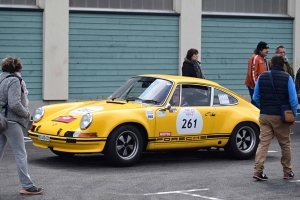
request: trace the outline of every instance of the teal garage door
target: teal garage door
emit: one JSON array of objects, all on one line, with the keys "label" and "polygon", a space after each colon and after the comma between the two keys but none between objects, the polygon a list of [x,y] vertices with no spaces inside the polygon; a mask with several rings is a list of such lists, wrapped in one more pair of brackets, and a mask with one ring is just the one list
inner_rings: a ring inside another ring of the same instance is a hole
[{"label": "teal garage door", "polygon": [[43,14],[42,10],[30,11],[2,10],[0,10],[0,60],[9,55],[17,57],[20,57],[23,63],[23,69],[21,73],[22,77],[26,83],[27,87],[29,91],[29,100],[42,100],[42,62],[43,30]]},{"label": "teal garage door", "polygon": [[293,59],[293,19],[289,18],[285,19],[271,18],[228,18],[203,16],[202,21],[202,42],[201,57],[202,67],[206,78],[214,81],[232,90],[241,95],[248,95],[248,90],[244,84],[247,71],[247,64],[248,60],[253,53],[259,41],[264,41],[268,43],[270,48],[269,50],[268,61],[274,55],[276,46],[282,45],[286,47],[287,57],[291,62]]},{"label": "teal garage door", "polygon": [[69,99],[99,99],[106,98],[126,81],[129,77],[140,74],[152,73],[163,74],[178,74],[178,56],[179,52],[178,48],[179,40],[179,15],[115,14],[93,13],[70,13],[69,62]]}]

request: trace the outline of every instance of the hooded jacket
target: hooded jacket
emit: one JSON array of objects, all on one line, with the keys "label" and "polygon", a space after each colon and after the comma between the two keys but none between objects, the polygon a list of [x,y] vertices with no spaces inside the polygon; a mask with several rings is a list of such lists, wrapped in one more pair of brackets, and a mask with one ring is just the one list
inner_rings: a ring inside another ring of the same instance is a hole
[{"label": "hooded jacket", "polygon": [[[7,76],[12,74],[6,72],[2,72],[0,75],[0,106],[4,106],[7,102],[8,104],[7,109],[7,117],[6,115],[7,120],[12,122],[16,122],[23,126],[23,127],[27,127],[28,126],[29,118],[25,119],[24,117],[29,113],[26,103],[26,97],[24,93],[21,88],[20,80],[18,78],[14,77],[10,77],[6,78]],[[2,109],[1,112],[2,115],[5,116],[5,109]]]}]

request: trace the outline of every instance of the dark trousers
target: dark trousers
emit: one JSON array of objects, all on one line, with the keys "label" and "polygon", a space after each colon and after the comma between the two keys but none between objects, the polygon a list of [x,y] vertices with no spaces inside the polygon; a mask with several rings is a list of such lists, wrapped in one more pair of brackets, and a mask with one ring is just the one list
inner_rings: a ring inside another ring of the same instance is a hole
[{"label": "dark trousers", "polygon": [[254,89],[250,88],[252,87],[247,86],[248,88],[251,99],[251,103],[258,108],[260,107],[253,101],[253,97]]}]

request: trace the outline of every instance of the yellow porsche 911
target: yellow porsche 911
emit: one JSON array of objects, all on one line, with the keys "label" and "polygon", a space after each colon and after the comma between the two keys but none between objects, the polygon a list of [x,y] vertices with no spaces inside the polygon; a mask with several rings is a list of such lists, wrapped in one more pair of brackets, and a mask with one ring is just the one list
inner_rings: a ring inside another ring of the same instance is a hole
[{"label": "yellow porsche 911", "polygon": [[237,159],[248,159],[255,154],[259,140],[259,110],[244,98],[212,81],[188,77],[151,74],[153,75],[141,75],[130,78],[126,83],[105,100],[55,104],[37,108],[33,116],[33,123],[28,133],[35,147],[48,148],[55,154],[61,156],[71,156],[75,154],[96,153],[102,153],[116,166],[129,166],[137,163],[143,151],[153,151],[183,149],[198,149],[214,147],[224,148],[229,155]]}]

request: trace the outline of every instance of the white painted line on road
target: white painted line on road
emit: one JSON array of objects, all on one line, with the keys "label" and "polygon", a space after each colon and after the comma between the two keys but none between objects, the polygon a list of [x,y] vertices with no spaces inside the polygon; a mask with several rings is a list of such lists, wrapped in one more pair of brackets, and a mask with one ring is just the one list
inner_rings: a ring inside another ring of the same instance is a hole
[{"label": "white painted line on road", "polygon": [[193,189],[189,190],[177,191],[161,192],[153,193],[143,194],[146,195],[157,195],[174,194],[182,194],[200,198],[212,200],[221,200],[223,199],[219,199],[217,198],[211,197],[195,194],[188,193],[190,192],[210,190],[207,188],[204,189]]},{"label": "white painted line on road", "polygon": [[291,180],[288,182],[300,182],[300,180]]},{"label": "white painted line on road", "polygon": [[268,151],[268,153],[275,153],[279,151],[277,151]]},{"label": "white painted line on road", "polygon": [[184,192],[191,192],[195,191],[210,190],[207,188],[203,189],[193,189],[189,190],[177,191],[161,192],[153,193],[143,194],[146,195],[152,195],[167,194],[181,193]]},{"label": "white painted line on road", "polygon": [[190,195],[188,196],[198,197],[211,200],[222,200],[217,198],[211,197],[210,197],[199,195],[187,193],[182,193],[180,194]]},{"label": "white painted line on road", "polygon": [[28,139],[31,140],[31,138],[29,137],[24,137],[24,139]]}]

